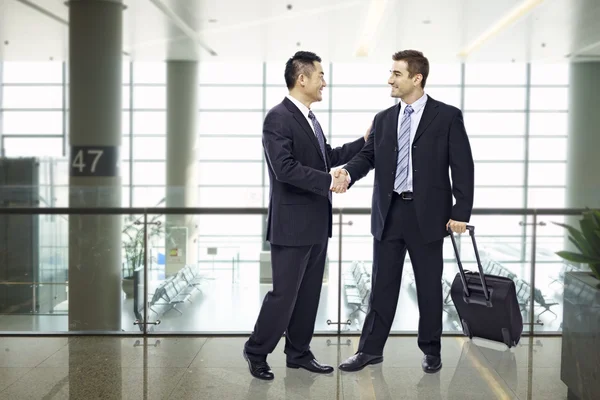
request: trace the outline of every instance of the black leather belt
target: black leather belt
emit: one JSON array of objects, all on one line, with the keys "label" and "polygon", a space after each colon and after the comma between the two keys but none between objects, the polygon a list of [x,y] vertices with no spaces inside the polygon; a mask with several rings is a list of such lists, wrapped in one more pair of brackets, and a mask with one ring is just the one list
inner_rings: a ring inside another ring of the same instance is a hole
[{"label": "black leather belt", "polygon": [[403,200],[409,200],[407,201],[413,200],[413,193],[414,192],[407,191],[400,193],[394,192],[395,195],[400,197]]}]

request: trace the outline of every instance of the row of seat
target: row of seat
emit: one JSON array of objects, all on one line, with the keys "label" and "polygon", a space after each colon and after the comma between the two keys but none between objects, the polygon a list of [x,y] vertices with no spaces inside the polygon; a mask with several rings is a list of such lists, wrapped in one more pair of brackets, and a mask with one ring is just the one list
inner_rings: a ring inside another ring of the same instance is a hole
[{"label": "row of seat", "polygon": [[181,314],[183,313],[176,306],[186,302],[191,302],[192,294],[196,291],[200,292],[200,287],[202,278],[199,274],[197,267],[187,265],[179,271],[173,276],[166,279],[155,291],[149,304],[149,309],[158,314],[157,306],[165,306],[163,313],[165,313],[172,309],[174,309]]},{"label": "row of seat", "polygon": [[368,305],[371,288],[371,272],[368,271],[364,263],[355,261],[351,265],[348,271],[344,274],[343,278],[345,295],[347,305],[353,308],[352,312],[350,313],[349,318],[353,318],[358,312],[367,312]]}]

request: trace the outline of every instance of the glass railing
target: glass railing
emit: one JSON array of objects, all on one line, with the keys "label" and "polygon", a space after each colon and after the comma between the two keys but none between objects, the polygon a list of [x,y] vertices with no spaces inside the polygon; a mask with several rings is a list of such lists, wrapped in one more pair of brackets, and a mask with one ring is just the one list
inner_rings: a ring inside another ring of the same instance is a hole
[{"label": "glass railing", "polygon": [[[272,287],[269,247],[260,231],[268,210],[261,208],[0,208],[0,330],[3,334],[74,333],[166,334],[173,333],[214,334],[249,334],[252,330],[265,295]],[[515,281],[526,334],[554,334],[562,332],[564,279],[566,272],[586,267],[567,263],[554,253],[568,246],[564,229],[552,223],[578,217],[585,210],[573,209],[542,210],[492,209],[475,209],[470,222],[475,226],[478,247],[485,273],[510,277]],[[360,334],[368,308],[371,286],[373,238],[370,234],[370,209],[334,209],[333,236],[330,240],[315,330],[317,334]],[[416,334],[419,318],[415,282],[409,255],[407,254],[392,334]],[[451,241],[447,238],[444,245],[443,299],[444,334],[460,334],[462,330],[449,291],[458,271]],[[459,235],[457,241],[464,269],[477,270],[476,260],[469,235]]]}]

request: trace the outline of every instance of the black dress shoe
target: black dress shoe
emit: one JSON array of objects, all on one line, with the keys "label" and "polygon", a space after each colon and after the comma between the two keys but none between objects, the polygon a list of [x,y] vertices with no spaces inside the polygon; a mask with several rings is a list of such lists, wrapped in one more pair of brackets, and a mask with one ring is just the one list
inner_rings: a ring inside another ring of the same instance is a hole
[{"label": "black dress shoe", "polygon": [[266,361],[252,361],[248,356],[244,350],[243,355],[248,363],[250,374],[256,378],[263,380],[274,380],[274,375],[270,368],[270,367]]},{"label": "black dress shoe", "polygon": [[425,355],[423,359],[422,364],[423,371],[427,373],[434,373],[440,370],[442,366],[441,358],[436,356],[429,355]]},{"label": "black dress shoe", "polygon": [[358,371],[362,369],[368,365],[381,363],[383,360],[383,356],[379,356],[371,355],[365,353],[359,352],[348,359],[338,366],[340,370],[349,372]]},{"label": "black dress shoe", "polygon": [[330,366],[321,364],[314,358],[307,361],[296,363],[287,362],[286,364],[288,368],[298,369],[301,368],[305,369],[311,372],[323,374],[333,373],[334,368]]}]

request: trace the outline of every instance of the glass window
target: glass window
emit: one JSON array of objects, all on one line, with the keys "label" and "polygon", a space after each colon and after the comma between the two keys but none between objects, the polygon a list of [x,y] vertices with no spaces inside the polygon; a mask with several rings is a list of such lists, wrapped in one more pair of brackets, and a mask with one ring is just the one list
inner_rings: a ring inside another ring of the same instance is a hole
[{"label": "glass window", "polygon": [[123,111],[122,114],[122,119],[121,123],[122,129],[122,134],[125,135],[129,135],[130,129],[130,122],[129,120],[130,116],[130,112],[128,111]]},{"label": "glass window", "polygon": [[526,72],[526,65],[519,63],[500,63],[496,64],[484,63],[467,63],[465,66],[465,85],[525,85],[527,77]]},{"label": "glass window", "polygon": [[430,64],[429,76],[428,76],[425,89],[428,90],[429,86],[434,85],[460,85],[461,81],[461,63],[454,63],[452,64]]},{"label": "glass window", "polygon": [[525,135],[525,113],[521,112],[503,113],[490,113],[464,112],[464,120],[467,133],[471,136],[474,135]]},{"label": "glass window", "polygon": [[525,155],[524,152],[524,138],[510,138],[506,139],[502,138],[471,138],[470,141],[474,160],[523,160]]},{"label": "glass window", "polygon": [[226,137],[220,138],[202,137],[198,140],[199,160],[261,160],[263,152],[261,138],[228,138]]},{"label": "glass window", "polygon": [[460,88],[437,87],[433,86],[426,86],[426,93],[434,99],[442,102],[456,107],[461,109],[461,92]]},{"label": "glass window", "polygon": [[565,112],[561,113],[542,113],[530,112],[530,127],[529,131],[531,136],[542,135],[555,135],[566,136],[568,133],[568,113]]},{"label": "glass window", "polygon": [[164,199],[166,195],[165,191],[165,187],[146,187],[134,186],[133,191],[133,207],[156,207]]},{"label": "glass window", "polygon": [[63,117],[62,112],[58,111],[3,111],[3,128],[2,132],[5,134],[58,134],[62,135],[63,129]]},{"label": "glass window", "polygon": [[122,187],[122,193],[121,191],[122,196],[122,200],[121,207],[130,207],[130,194],[129,187],[124,187],[126,186]]},{"label": "glass window", "polygon": [[145,135],[166,135],[166,112],[162,111],[135,111],[133,115],[133,129],[134,135],[144,134]]},{"label": "glass window", "polygon": [[530,107],[531,110],[568,110],[568,88],[564,88],[531,88]]},{"label": "glass window", "polygon": [[200,108],[204,110],[225,109],[253,109],[262,110],[263,98],[263,87],[201,87],[199,94],[199,102]]},{"label": "glass window", "polygon": [[125,185],[130,185],[130,170],[129,172],[130,165],[129,161],[121,161],[121,169],[120,173],[121,173],[122,184]]},{"label": "glass window", "polygon": [[465,110],[525,110],[525,88],[471,88],[467,87],[465,90]]},{"label": "glass window", "polygon": [[166,167],[165,162],[160,162],[156,161],[154,162],[134,162],[133,173],[133,184],[138,185],[166,185]]},{"label": "glass window", "polygon": [[550,185],[548,186],[562,185],[566,185],[566,170],[567,166],[565,162],[557,162],[553,163],[530,163],[528,167],[529,169],[529,185],[533,186],[538,185]]},{"label": "glass window", "polygon": [[199,135],[249,135],[262,136],[263,116],[262,112],[210,112],[202,111],[199,116]]},{"label": "glass window", "polygon": [[477,188],[474,192],[474,208],[522,208],[524,199],[524,189],[520,188]]},{"label": "glass window", "polygon": [[[280,62],[272,63],[266,63],[266,84],[271,84],[282,85],[285,87],[286,83],[284,78],[285,66],[287,59]],[[326,73],[326,79],[330,76]]]},{"label": "glass window", "polygon": [[567,63],[556,64],[536,63],[531,63],[531,85],[569,85],[569,64]]},{"label": "glass window", "polygon": [[567,138],[554,138],[550,139],[546,138],[530,138],[530,160],[545,161],[565,161],[567,153]]},{"label": "glass window", "polygon": [[345,112],[334,112],[331,114],[332,124],[331,132],[334,138],[341,136],[349,137],[355,135],[357,139],[361,134],[363,135],[372,123],[377,112],[353,112],[349,113]]},{"label": "glass window", "polygon": [[[262,191],[262,187],[199,187],[198,207],[231,207],[235,208],[252,207],[263,207]],[[227,216],[221,215],[223,227],[225,230],[229,226],[235,226],[236,231],[243,223],[238,219],[243,218],[239,216],[230,223],[224,223]],[[261,228],[260,218],[254,227],[245,227],[260,234]]]},{"label": "glass window", "polygon": [[[236,62],[232,63],[202,62],[199,64],[200,72],[200,84],[230,84],[234,83],[247,84],[262,84],[263,80],[263,63],[240,63]],[[283,68],[280,75],[283,79]]]},{"label": "glass window", "polygon": [[478,186],[483,185],[488,186],[492,185],[499,186],[522,186],[524,183],[524,163],[475,163],[475,185]]},{"label": "glass window", "polygon": [[134,135],[133,152],[134,160],[166,160],[166,136],[158,137],[135,137]]},{"label": "glass window", "polygon": [[[262,180],[261,176],[262,172],[262,162],[257,162],[253,163],[249,162],[242,163],[230,162],[198,162],[198,185],[262,185]],[[266,183],[268,186],[268,177]]]},{"label": "glass window", "polygon": [[528,192],[528,208],[564,208],[566,203],[565,196],[565,188],[530,188]]},{"label": "glass window", "polygon": [[63,138],[49,138],[45,139],[35,138],[16,138],[4,137],[4,145],[7,157],[42,157],[44,156],[61,158],[63,154]]},{"label": "glass window", "polygon": [[[346,208],[370,208],[372,203],[373,188],[368,186],[360,187],[358,186],[350,188],[345,194],[333,194],[332,201],[333,207]],[[354,215],[346,217],[349,219],[356,217]],[[363,234],[367,235],[370,231],[366,230]],[[369,174],[375,174],[372,170]],[[368,176],[362,179],[369,179]]]},{"label": "glass window", "polygon": [[[485,243],[491,240],[493,244],[507,240],[506,238],[490,238],[484,237],[490,235],[497,236],[512,235],[518,236],[522,234],[522,227],[518,224],[523,220],[523,216],[501,215],[471,215],[470,223],[474,225],[478,236],[477,243],[483,259],[487,245]],[[462,252],[466,247],[470,253],[473,250],[468,236],[462,235]]]},{"label": "glass window", "polygon": [[63,106],[62,101],[62,86],[3,86],[3,108],[19,108],[62,109]]},{"label": "glass window", "polygon": [[390,95],[390,88],[385,86],[370,88],[360,88],[334,87],[332,93],[332,109],[357,110],[376,110],[378,111],[386,109],[394,105],[396,101]]},{"label": "glass window", "polygon": [[386,86],[390,75],[390,70],[393,62],[390,56],[390,61],[386,63],[380,63],[376,64],[372,63],[335,63],[333,66],[332,74],[329,74],[329,71],[325,71],[326,77],[333,76],[333,81],[331,82],[327,81],[328,84],[339,85],[337,84],[370,85],[379,85]]},{"label": "glass window", "polygon": [[4,62],[2,66],[3,73],[3,77],[1,80],[5,83],[33,83],[56,84],[60,84],[62,81],[62,62]]},{"label": "glass window", "polygon": [[[131,97],[130,92],[130,86],[128,85],[124,85],[122,89],[122,101],[121,105],[124,110],[130,110],[131,106],[130,101]],[[135,108],[140,108],[135,104],[132,106]],[[135,94],[134,96],[134,102],[135,100]],[[68,96],[68,91],[67,93],[67,98]]]},{"label": "glass window", "polygon": [[[266,90],[266,109],[267,111],[274,107],[282,102],[288,93],[288,89],[283,86],[279,87],[268,87]],[[329,112],[329,102],[330,98],[329,93],[329,88],[326,87],[323,92],[323,100],[319,102],[312,103],[310,108],[315,112]]]},{"label": "glass window", "polygon": [[166,62],[133,62],[133,74],[134,84],[142,83],[147,84],[166,84]]},{"label": "glass window", "polygon": [[128,136],[123,136],[122,138],[120,152],[120,156],[122,160],[129,160],[130,158],[130,137]]},{"label": "glass window", "polygon": [[[133,107],[136,109],[166,109],[166,89],[164,86],[150,87],[138,86],[134,86],[134,100]],[[125,99],[125,95],[123,99],[126,106]]]}]

